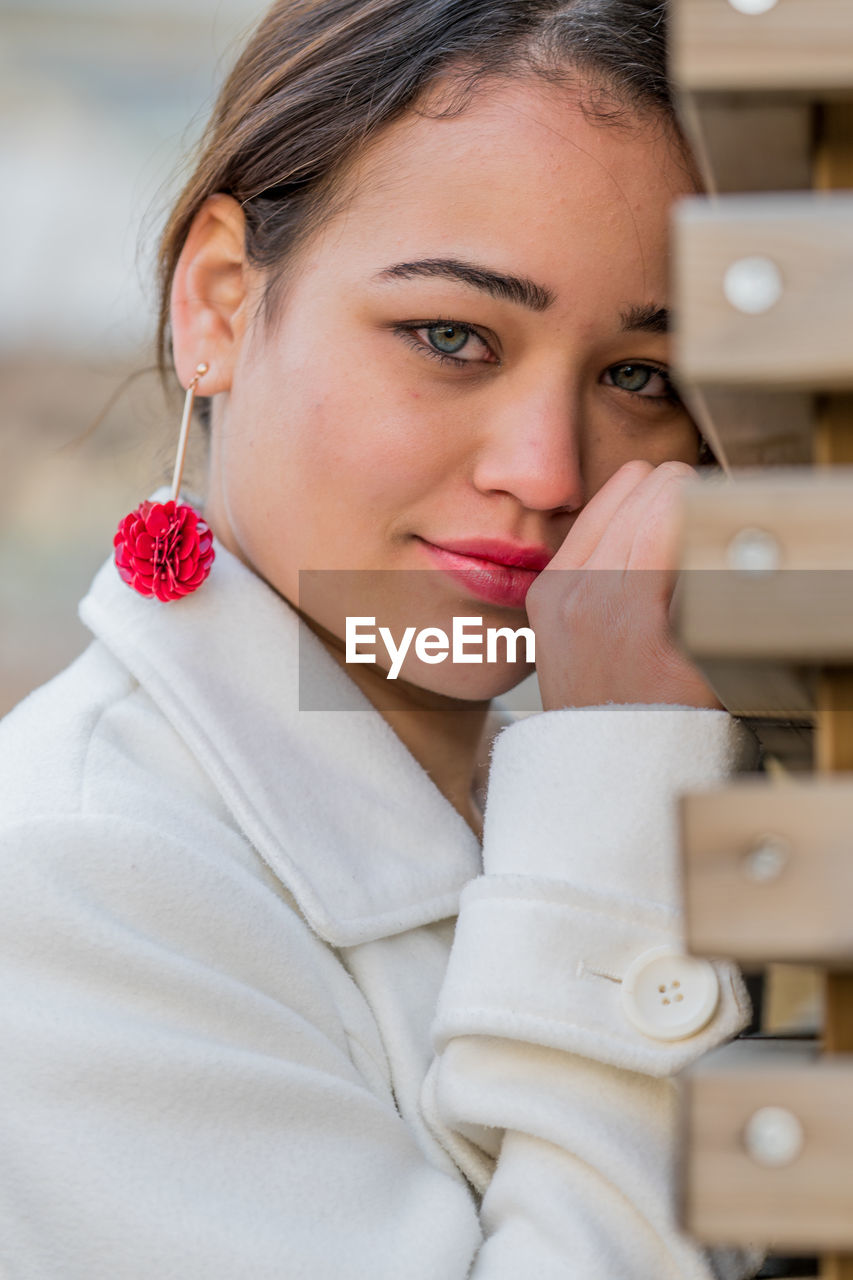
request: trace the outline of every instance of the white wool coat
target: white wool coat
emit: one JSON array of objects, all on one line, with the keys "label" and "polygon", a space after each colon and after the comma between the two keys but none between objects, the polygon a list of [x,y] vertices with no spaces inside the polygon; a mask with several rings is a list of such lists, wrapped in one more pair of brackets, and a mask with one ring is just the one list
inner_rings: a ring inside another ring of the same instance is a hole
[{"label": "white wool coat", "polygon": [[[0,1272],[6,1280],[544,1280],[694,1280],[746,1274],[736,1257],[709,1258],[677,1230],[672,1202],[676,1072],[743,1026],[749,1010],[738,971],[720,961],[718,1009],[704,1029],[674,1042],[641,1032],[626,1015],[619,988],[627,967],[651,947],[681,942],[674,795],[717,782],[755,757],[753,737],[725,712],[678,707],[584,708],[533,715],[502,731],[493,751],[483,845],[285,601],[221,548],[210,579],[198,593],[170,605],[138,597],[106,563],[80,609],[95,641],[66,671],[26,699],[0,726]],[[299,711],[298,666],[331,694],[335,711]]]}]

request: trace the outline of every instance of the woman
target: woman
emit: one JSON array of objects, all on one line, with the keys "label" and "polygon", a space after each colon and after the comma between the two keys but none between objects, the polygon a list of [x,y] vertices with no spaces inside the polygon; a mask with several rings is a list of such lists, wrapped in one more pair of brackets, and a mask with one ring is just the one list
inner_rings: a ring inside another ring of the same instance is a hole
[{"label": "woman", "polygon": [[[675,648],[668,630],[677,490],[700,456],[697,435],[666,374],[667,225],[672,199],[696,189],[691,162],[672,119],[663,71],[662,5],[630,0],[284,0],[264,18],[223,90],[196,169],[164,234],[161,346],[209,404],[210,454],[204,516],[216,539],[216,563],[196,592],[167,604],[136,594],[107,562],[80,609],[96,640],[81,658],[3,722],[3,942],[10,980],[3,995],[2,1259],[10,1278],[270,1277],[616,1277],[640,1280],[746,1274],[738,1259],[707,1256],[678,1231],[672,1207],[673,1073],[744,1025],[748,1008],[737,971],[681,956],[673,797],[754,761],[754,743]],[[498,730],[489,704],[531,668],[504,646],[491,662],[439,661],[428,644],[407,652],[395,681],[383,650],[346,652],[347,618],[397,638],[464,617],[493,629],[532,626],[545,713]],[[482,850],[479,841],[489,748],[493,746]]]}]

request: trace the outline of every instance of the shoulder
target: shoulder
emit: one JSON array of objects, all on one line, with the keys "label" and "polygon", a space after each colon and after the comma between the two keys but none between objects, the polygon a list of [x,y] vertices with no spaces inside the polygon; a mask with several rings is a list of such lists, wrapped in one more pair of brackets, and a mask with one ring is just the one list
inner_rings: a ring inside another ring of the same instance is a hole
[{"label": "shoulder", "polygon": [[52,680],[29,695],[0,722],[0,830],[20,822],[88,818],[136,820],[150,826],[160,812],[164,819],[173,818],[175,806],[198,817],[201,810],[223,821],[227,816],[215,789],[186,744],[130,672],[97,640],[84,653]]},{"label": "shoulder", "polygon": [[126,671],[100,644],[92,643],[82,655],[51,680],[32,692],[0,721],[0,817],[5,824],[42,812],[51,813],[77,810],[80,800],[80,785],[89,745],[104,710],[131,694],[135,683]]},{"label": "shoulder", "polygon": [[237,827],[201,763],[149,694],[105,646],[96,641],[74,663],[23,701],[0,724],[0,896],[12,906],[22,899],[13,889],[24,881],[32,887],[34,912],[53,895],[73,889],[79,912],[110,910],[126,896],[127,910],[150,930],[155,918],[166,917],[174,907],[188,917],[203,904],[210,917],[239,913],[239,903],[269,896],[292,914],[292,901]]},{"label": "shoulder", "polygon": [[195,1003],[257,1000],[261,992],[340,1038],[338,1005],[352,986],[332,951],[313,934],[289,892],[266,865],[231,818],[215,788],[190,750],[140,684],[97,642],[60,675],[25,699],[0,725],[0,952],[41,1001],[67,999],[69,984],[88,991],[88,998],[122,1005],[128,986],[159,991],[163,1007],[195,990]]}]

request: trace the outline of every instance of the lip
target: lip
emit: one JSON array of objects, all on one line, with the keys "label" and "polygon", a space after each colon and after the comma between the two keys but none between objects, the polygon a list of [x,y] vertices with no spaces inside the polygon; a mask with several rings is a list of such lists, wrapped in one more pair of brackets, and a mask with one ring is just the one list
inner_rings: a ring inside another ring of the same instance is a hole
[{"label": "lip", "polygon": [[493,604],[518,610],[523,609],[527,593],[534,580],[550,561],[554,553],[542,546],[527,546],[506,541],[486,538],[468,538],[438,545],[421,537],[420,541],[433,564],[476,597]]}]

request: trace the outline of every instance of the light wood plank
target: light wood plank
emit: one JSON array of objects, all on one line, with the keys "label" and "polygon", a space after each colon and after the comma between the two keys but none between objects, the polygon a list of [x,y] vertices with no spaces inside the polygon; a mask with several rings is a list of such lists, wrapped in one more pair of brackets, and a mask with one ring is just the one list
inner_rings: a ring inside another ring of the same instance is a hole
[{"label": "light wood plank", "polygon": [[[724,196],[713,202],[695,198],[680,202],[675,222],[676,260],[676,369],[681,378],[701,384],[797,389],[844,390],[853,386],[850,334],[853,330],[853,194],[828,195]],[[781,276],[781,293],[773,305],[759,314],[746,314],[726,298],[725,283],[735,265],[754,258],[770,261]]]},{"label": "light wood plank", "polygon": [[[808,667],[818,662],[835,664],[853,662],[853,468],[837,468],[818,476],[809,470],[789,469],[778,473],[742,472],[729,481],[719,476],[699,477],[684,488],[681,570],[673,602],[673,617],[682,648],[707,669],[712,682],[726,674],[726,663],[743,663],[737,697],[739,704],[752,700],[751,714],[757,714],[764,698],[764,714],[799,714],[811,699]],[[777,567],[763,571],[740,568],[745,550],[755,543],[766,546]],[[766,703],[768,677],[779,685],[775,707]],[[793,666],[784,679],[774,675],[773,663]]]},{"label": "light wood plank", "polygon": [[779,960],[840,964],[853,960],[853,776],[779,784],[760,778],[741,779],[722,790],[684,796],[680,806],[687,940],[690,951],[702,955],[727,955],[745,963]]},{"label": "light wood plank", "polygon": [[853,9],[848,0],[779,0],[775,7],[762,14],[742,14],[725,0],[674,0],[672,7],[671,59],[674,77],[682,87],[697,90],[753,89],[828,93],[853,88]]},{"label": "light wood plank", "polygon": [[761,527],[778,541],[782,555],[780,570],[845,570],[853,566],[853,477],[853,467],[838,466],[818,473],[809,468],[793,468],[782,471],[744,470],[731,479],[717,475],[698,476],[683,487],[682,567],[686,570],[723,570],[729,568],[731,539],[745,527]]},{"label": "light wood plank", "polygon": [[[818,1059],[811,1050],[770,1042],[740,1042],[706,1056],[684,1077],[683,1090],[687,1152],[683,1169],[683,1220],[687,1229],[703,1243],[729,1245],[761,1243],[778,1251],[810,1252],[816,1249],[847,1249],[853,1246],[853,1184],[849,1163],[853,1139],[853,1056]],[[791,1113],[802,1127],[803,1145],[791,1163],[771,1168],[758,1162],[748,1148],[746,1138],[750,1119],[763,1107],[780,1107]]]}]

